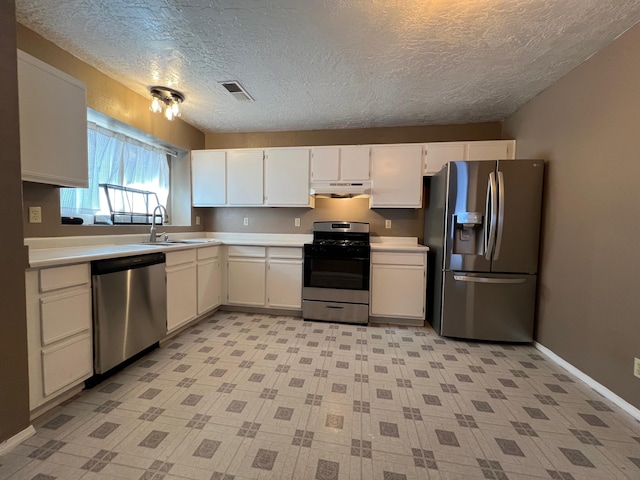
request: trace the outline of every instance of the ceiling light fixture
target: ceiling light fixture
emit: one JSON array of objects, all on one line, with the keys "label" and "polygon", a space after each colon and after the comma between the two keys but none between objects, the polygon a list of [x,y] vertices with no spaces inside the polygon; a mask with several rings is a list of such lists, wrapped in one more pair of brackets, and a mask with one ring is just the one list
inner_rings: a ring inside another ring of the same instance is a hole
[{"label": "ceiling light fixture", "polygon": [[181,117],[180,105],[185,101],[185,95],[178,91],[168,87],[158,86],[150,86],[149,89],[151,97],[151,103],[150,110],[155,113],[160,113],[164,112],[165,117],[170,121],[177,117]]}]

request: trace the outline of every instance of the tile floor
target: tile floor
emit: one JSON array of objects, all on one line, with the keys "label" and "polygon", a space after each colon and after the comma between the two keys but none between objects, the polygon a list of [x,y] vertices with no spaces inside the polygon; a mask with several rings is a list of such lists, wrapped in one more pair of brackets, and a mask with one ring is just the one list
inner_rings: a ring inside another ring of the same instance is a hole
[{"label": "tile floor", "polygon": [[349,325],[305,322],[298,318],[220,311],[120,373],[36,420],[37,434],[0,459],[0,479],[201,479],[205,480],[284,479],[371,479],[388,480],[423,479],[640,479],[640,423],[544,357],[532,347],[456,341],[440,338],[429,328]]}]

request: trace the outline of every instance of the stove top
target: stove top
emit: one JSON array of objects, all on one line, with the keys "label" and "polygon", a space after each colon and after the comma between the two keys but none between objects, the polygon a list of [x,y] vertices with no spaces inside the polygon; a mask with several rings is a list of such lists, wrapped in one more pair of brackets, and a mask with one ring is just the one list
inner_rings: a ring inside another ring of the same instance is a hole
[{"label": "stove top", "polygon": [[325,222],[314,222],[313,237],[313,246],[323,246],[353,248],[369,247],[369,240],[370,236],[368,223],[360,222],[330,221]]},{"label": "stove top", "polygon": [[314,245],[349,246],[347,247],[356,246],[369,246],[369,241],[365,240],[338,239],[324,239],[315,239],[313,242]]}]

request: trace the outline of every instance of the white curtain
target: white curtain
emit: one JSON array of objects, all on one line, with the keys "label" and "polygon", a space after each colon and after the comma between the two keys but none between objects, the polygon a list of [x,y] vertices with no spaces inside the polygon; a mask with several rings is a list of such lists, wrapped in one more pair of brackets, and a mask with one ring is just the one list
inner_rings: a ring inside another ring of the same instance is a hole
[{"label": "white curtain", "polygon": [[93,223],[93,216],[98,214],[106,215],[110,213],[106,199],[98,184],[106,183],[155,192],[159,203],[166,206],[169,190],[170,175],[168,162],[164,151],[89,122],[88,134],[89,188],[62,188],[60,192],[61,200],[61,215],[66,216],[82,216],[86,223]]}]

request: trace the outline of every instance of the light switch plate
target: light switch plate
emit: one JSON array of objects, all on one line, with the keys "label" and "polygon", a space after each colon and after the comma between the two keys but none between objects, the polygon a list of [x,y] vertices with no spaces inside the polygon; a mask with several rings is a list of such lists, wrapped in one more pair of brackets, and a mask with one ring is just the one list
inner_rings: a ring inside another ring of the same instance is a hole
[{"label": "light switch plate", "polygon": [[248,226],[249,224],[249,219],[248,217],[244,217],[243,220],[243,224],[244,226]]},{"label": "light switch plate", "polygon": [[195,222],[198,227],[201,223],[201,218],[200,216],[196,216],[195,218]]},{"label": "light switch plate", "polygon": [[386,229],[390,229],[392,224],[392,221],[390,220],[385,220],[385,227]]},{"label": "light switch plate", "polygon": [[300,227],[300,219],[299,217],[295,217],[294,220],[294,226],[296,227]]}]

